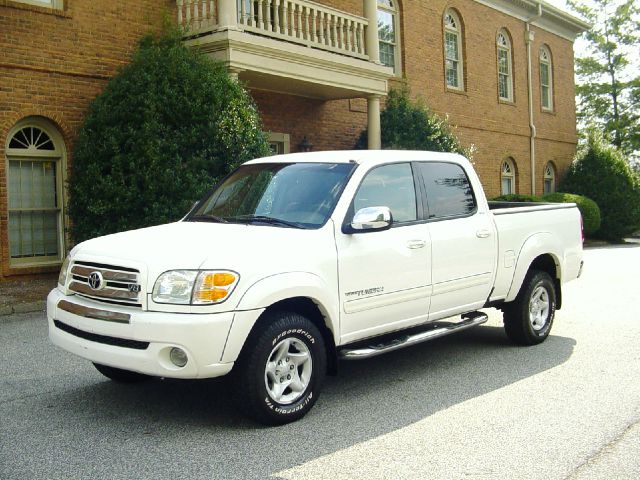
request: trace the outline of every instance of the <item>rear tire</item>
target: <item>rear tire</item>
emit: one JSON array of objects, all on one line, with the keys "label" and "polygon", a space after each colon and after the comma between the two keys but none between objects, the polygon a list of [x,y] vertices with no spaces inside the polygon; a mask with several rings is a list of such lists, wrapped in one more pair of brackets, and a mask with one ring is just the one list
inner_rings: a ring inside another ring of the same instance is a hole
[{"label": "rear tire", "polygon": [[234,381],[238,404],[247,416],[262,424],[271,425],[281,425],[298,420],[309,412],[317,400],[326,374],[326,355],[325,344],[321,333],[311,321],[299,314],[291,312],[275,311],[260,319],[260,325],[250,334],[234,369]]},{"label": "rear tire", "polygon": [[98,371],[106,377],[119,383],[137,383],[146,381],[152,378],[151,376],[136,372],[130,371],[95,363],[92,363]]},{"label": "rear tire", "polygon": [[548,337],[553,323],[556,307],[556,291],[554,282],[546,272],[535,270],[531,270],[526,276],[520,291],[515,300],[505,306],[503,315],[506,334],[512,342],[522,345],[533,345],[541,343]]}]

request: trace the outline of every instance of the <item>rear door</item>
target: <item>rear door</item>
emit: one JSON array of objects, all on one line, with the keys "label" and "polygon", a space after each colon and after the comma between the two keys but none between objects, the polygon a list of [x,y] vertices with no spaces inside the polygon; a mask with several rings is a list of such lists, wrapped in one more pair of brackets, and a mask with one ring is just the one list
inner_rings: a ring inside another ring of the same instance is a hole
[{"label": "rear door", "polygon": [[488,212],[478,206],[469,178],[460,164],[446,162],[417,162],[415,166],[420,175],[423,198],[426,202],[426,207],[431,244],[432,280],[433,286],[429,320],[474,310],[484,305],[490,293],[494,277],[496,253],[496,240],[495,228]]}]

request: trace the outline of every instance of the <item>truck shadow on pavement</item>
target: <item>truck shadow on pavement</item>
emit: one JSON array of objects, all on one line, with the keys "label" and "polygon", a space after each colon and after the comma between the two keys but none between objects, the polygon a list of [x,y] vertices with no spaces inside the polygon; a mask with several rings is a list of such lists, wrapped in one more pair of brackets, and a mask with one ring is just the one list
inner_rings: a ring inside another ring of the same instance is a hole
[{"label": "truck shadow on pavement", "polygon": [[[121,469],[129,462],[134,472],[137,467],[136,455],[144,456],[148,444],[155,451],[163,451],[161,464],[146,464],[144,474],[162,478],[193,468],[189,462],[207,460],[208,465],[199,465],[198,470],[209,478],[263,478],[291,467],[404,427],[451,406],[496,390],[560,365],[570,358],[576,343],[572,338],[550,336],[546,342],[534,347],[516,347],[509,343],[501,327],[484,326],[410,348],[367,360],[341,363],[338,377],[328,377],[322,394],[313,410],[301,421],[278,428],[264,428],[245,420],[235,409],[229,394],[230,384],[223,379],[198,381],[158,380],[136,385],[119,385],[88,373],[95,383],[65,390],[59,389],[44,402],[56,402],[58,409],[48,411],[52,415],[60,414],[61,409],[73,411],[74,424],[67,427],[74,430],[74,442],[57,441],[60,454],[85,455],[100,466],[97,455],[115,455],[113,444],[124,441],[130,454],[121,461]],[[84,436],[91,440],[91,446],[76,441]]]}]

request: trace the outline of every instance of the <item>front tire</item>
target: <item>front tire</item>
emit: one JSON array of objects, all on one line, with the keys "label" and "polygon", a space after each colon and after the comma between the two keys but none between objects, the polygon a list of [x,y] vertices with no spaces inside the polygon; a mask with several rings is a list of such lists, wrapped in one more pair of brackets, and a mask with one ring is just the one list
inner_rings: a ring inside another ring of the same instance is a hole
[{"label": "front tire", "polygon": [[108,366],[96,363],[92,363],[98,371],[106,377],[114,381],[121,383],[138,383],[146,381],[153,377],[140,373]]},{"label": "front tire", "polygon": [[553,323],[556,307],[556,291],[554,282],[548,274],[542,271],[532,270],[527,275],[519,293],[514,302],[507,304],[504,310],[504,321],[505,331],[509,339],[518,345],[533,345],[541,343],[548,337]]},{"label": "front tire", "polygon": [[271,312],[261,319],[260,323],[250,336],[236,365],[235,381],[238,403],[248,416],[260,423],[268,425],[281,425],[298,420],[309,412],[317,400],[326,374],[326,355],[325,344],[321,333],[311,321],[301,315],[291,312]]}]

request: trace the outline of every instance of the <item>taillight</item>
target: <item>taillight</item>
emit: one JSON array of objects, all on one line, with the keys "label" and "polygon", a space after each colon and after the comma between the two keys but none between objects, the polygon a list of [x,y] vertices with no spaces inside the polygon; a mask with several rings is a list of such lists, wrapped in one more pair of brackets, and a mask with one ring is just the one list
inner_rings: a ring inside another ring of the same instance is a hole
[{"label": "taillight", "polygon": [[585,238],[584,231],[584,227],[582,215],[580,215],[581,234],[581,236],[583,245],[584,244]]}]

